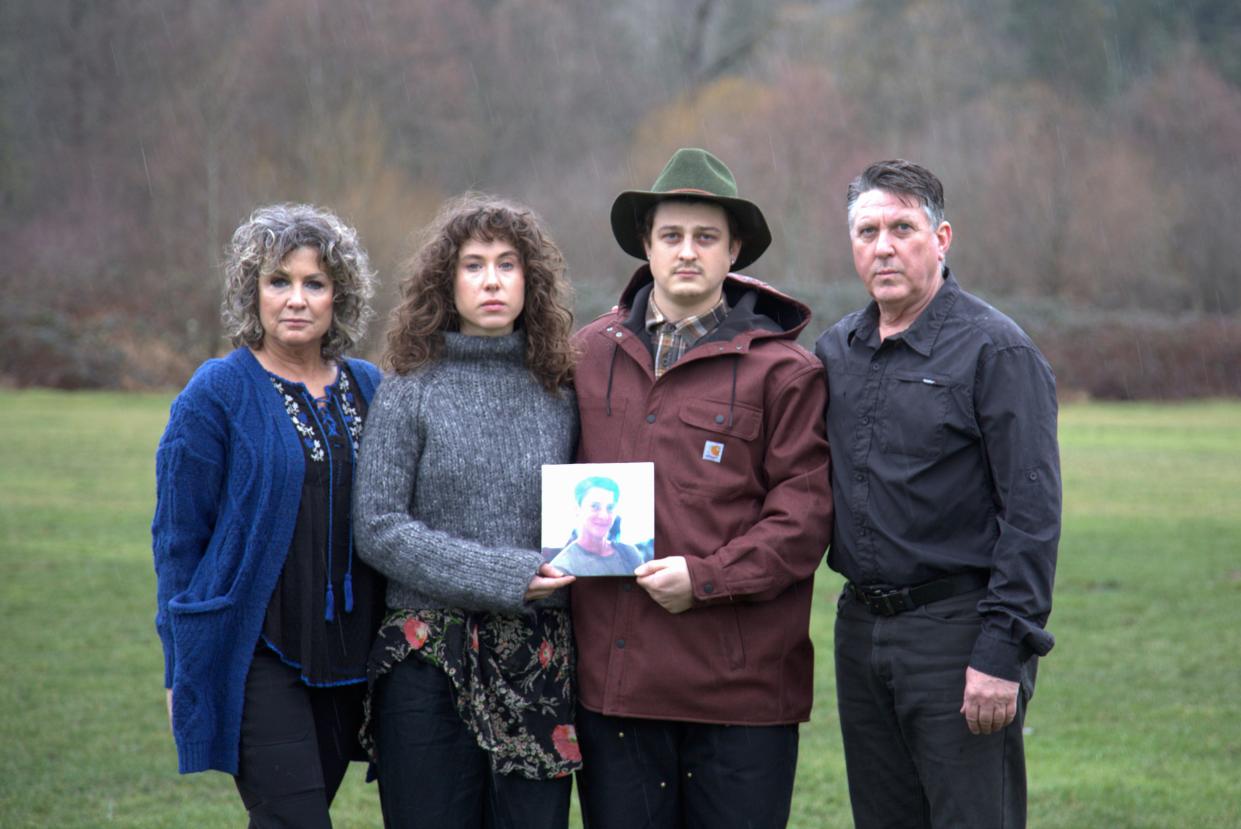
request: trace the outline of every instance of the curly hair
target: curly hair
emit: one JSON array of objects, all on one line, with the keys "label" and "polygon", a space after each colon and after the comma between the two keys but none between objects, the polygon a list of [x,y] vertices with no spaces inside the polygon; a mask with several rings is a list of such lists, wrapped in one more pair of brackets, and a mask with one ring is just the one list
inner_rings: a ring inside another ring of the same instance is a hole
[{"label": "curly hair", "polygon": [[318,250],[321,262],[333,284],[332,322],[321,343],[321,354],[326,361],[340,358],[360,341],[373,314],[369,304],[375,285],[375,275],[355,230],[330,211],[309,204],[285,204],[267,205],[256,210],[235,231],[226,250],[225,289],[221,308],[223,325],[234,347],[247,346],[257,349],[263,345],[264,333],[258,309],[259,278],[275,271],[290,253],[303,246]]},{"label": "curly hair", "polygon": [[570,340],[573,320],[570,304],[571,290],[567,281],[562,254],[531,208],[487,194],[468,192],[445,203],[433,221],[422,231],[420,247],[406,265],[400,287],[402,299],[392,312],[384,365],[402,376],[435,360],[442,351],[445,331],[459,331],[460,321],[455,302],[455,272],[461,247],[471,239],[486,243],[501,240],[513,245],[521,258],[525,279],[524,307],[514,326],[526,330],[526,366],[550,393],[570,383],[575,357]]}]

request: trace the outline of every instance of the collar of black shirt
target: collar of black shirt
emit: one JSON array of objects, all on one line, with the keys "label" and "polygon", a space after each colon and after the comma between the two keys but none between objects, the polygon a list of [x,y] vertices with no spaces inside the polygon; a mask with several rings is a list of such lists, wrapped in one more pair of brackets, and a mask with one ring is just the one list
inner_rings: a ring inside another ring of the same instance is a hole
[{"label": "collar of black shirt", "polygon": [[[960,293],[960,287],[946,265],[944,271],[944,284],[936,294],[931,303],[910,327],[889,339],[903,341],[909,347],[923,356],[930,356],[941,329]],[[850,346],[858,337],[864,342],[871,342],[873,347],[878,348],[878,306],[872,299],[848,334]]]}]

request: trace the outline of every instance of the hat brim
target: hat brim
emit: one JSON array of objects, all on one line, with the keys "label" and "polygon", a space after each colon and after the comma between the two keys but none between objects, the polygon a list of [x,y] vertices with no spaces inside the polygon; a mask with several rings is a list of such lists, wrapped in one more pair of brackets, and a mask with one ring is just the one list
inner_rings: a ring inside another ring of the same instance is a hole
[{"label": "hat brim", "polygon": [[679,198],[691,198],[718,204],[729,212],[737,223],[743,244],[732,270],[739,271],[756,261],[771,244],[771,234],[761,210],[753,203],[743,199],[727,197],[696,191],[651,192],[647,191],[623,191],[614,201],[611,211],[611,223],[615,239],[624,251],[639,259],[647,259],[641,227],[646,212],[660,201]]}]

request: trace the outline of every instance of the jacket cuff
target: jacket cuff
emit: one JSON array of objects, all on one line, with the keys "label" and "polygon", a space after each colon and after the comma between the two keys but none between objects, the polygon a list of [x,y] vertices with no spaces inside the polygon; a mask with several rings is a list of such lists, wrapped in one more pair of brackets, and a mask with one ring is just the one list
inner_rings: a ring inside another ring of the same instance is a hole
[{"label": "jacket cuff", "polygon": [[988,675],[1014,682],[1019,682],[1026,655],[1018,644],[999,639],[984,632],[978,636],[969,661],[969,667]]},{"label": "jacket cuff", "polygon": [[700,558],[686,557],[687,567],[691,583],[694,604],[698,605],[721,602],[732,598],[728,590],[723,577],[722,568],[716,566],[711,558]]}]

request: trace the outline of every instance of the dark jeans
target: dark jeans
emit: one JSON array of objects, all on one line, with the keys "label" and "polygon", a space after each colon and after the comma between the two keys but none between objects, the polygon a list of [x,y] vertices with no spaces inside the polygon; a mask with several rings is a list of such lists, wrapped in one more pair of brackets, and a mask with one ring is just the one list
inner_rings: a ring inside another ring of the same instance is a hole
[{"label": "dark jeans", "polygon": [[578,708],[577,731],[584,764],[577,776],[584,823],[587,829],[675,829],[780,828],[787,824],[797,761],[798,725],[760,726],[734,726],[610,717]]},{"label": "dark jeans", "polygon": [[376,682],[373,708],[378,756],[378,776],[385,826],[389,829],[476,829],[554,829],[567,826],[572,777],[535,781],[516,775],[494,774],[486,751],[480,748],[455,708],[451,685],[444,672],[411,655]]},{"label": "dark jeans", "polygon": [[329,807],[343,779],[351,757],[358,756],[357,732],[361,723],[365,683],[329,688],[310,688],[300,681],[298,671],[283,664],[271,650],[261,644],[255,654],[246,682],[241,732],[239,772],[233,779],[249,815],[249,826],[253,829],[284,828],[309,829],[330,828]]},{"label": "dark jeans", "polygon": [[1031,658],[1025,668],[1015,721],[1002,731],[983,736],[971,734],[960,711],[963,699],[965,671],[982,622],[975,608],[984,591],[977,591],[946,599],[889,618],[874,615],[846,591],[839,602],[835,633],[837,694],[854,822],[858,829],[947,829],[1015,829],[1026,824],[1026,783],[1022,731],[1026,707],[1033,690],[1036,659]]}]

